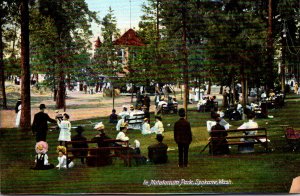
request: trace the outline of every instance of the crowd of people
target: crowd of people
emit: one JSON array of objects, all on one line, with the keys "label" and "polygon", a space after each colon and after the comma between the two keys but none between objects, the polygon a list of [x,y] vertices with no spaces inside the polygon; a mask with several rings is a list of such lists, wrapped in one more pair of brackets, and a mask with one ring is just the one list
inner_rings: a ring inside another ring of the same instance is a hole
[{"label": "crowd of people", "polygon": [[[76,127],[75,132],[78,133],[71,137],[71,122],[69,121],[70,117],[67,113],[59,114],[58,110],[55,119],[50,118],[46,111],[46,104],[40,104],[39,109],[40,111],[34,115],[32,127],[32,131],[35,136],[36,142],[35,151],[36,149],[35,166],[31,169],[40,170],[45,170],[54,168],[54,165],[49,163],[47,154],[48,148],[47,137],[48,129],[48,122],[56,124],[59,131],[57,151],[58,155],[58,163],[56,167],[58,169],[74,167],[74,162],[71,160],[67,160],[66,142],[71,141],[89,141],[83,134],[84,130],[82,126]],[[157,143],[153,144],[148,147],[148,158],[145,158],[145,162],[147,161],[155,164],[168,163],[168,158],[167,154],[168,148],[168,144],[163,143],[164,133],[164,128],[161,116],[156,115],[154,124],[151,128],[149,123],[150,115],[144,119],[141,131],[143,135],[155,134],[156,136]],[[178,146],[179,155],[178,162],[178,167],[187,167],[188,163],[188,156],[189,146],[192,140],[192,135],[190,123],[185,120],[185,109],[180,109],[178,113],[180,118],[174,125],[174,139]],[[129,142],[130,139],[127,133],[128,133],[129,125],[127,120],[132,115],[136,113],[136,108],[130,105],[130,109],[128,112],[125,105],[122,110],[118,115],[114,109],[109,117],[109,123],[116,124],[116,131],[118,131],[115,137],[115,140]],[[73,156],[81,157],[81,164],[85,163],[90,166],[100,166],[110,164],[112,163],[109,150],[103,150],[100,152],[90,152],[92,156],[88,156],[88,150],[73,151]],[[106,145],[121,146],[125,147],[123,142],[116,142],[112,144],[108,144],[102,141],[113,138],[106,135],[104,123],[100,122],[95,125],[94,129],[100,132],[90,140],[98,144],[98,147],[105,147]],[[130,149],[125,152],[126,153],[141,155],[141,144],[139,140],[134,139],[133,145],[129,145]],[[88,148],[88,143],[84,142],[80,143],[72,143],[72,148]],[[146,111],[147,111],[147,107],[141,107]]]}]

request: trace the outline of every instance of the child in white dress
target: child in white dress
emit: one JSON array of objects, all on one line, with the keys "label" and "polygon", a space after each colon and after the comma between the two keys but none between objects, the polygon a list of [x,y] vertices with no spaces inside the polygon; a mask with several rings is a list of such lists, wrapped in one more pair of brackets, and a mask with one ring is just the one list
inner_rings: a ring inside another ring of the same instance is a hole
[{"label": "child in white dress", "polygon": [[69,120],[69,115],[65,113],[64,115],[63,113],[63,120],[61,121],[57,120],[57,123],[60,129],[60,132],[58,140],[60,143],[60,145],[64,144],[62,143],[66,141],[71,141],[71,124]]},{"label": "child in white dress", "polygon": [[[63,146],[57,146],[58,158],[58,165],[56,167],[59,169],[64,168],[62,169],[67,169],[67,159],[65,153],[66,155],[66,148]],[[74,162],[70,161],[72,162],[68,163],[68,168],[72,168],[74,166]]]}]

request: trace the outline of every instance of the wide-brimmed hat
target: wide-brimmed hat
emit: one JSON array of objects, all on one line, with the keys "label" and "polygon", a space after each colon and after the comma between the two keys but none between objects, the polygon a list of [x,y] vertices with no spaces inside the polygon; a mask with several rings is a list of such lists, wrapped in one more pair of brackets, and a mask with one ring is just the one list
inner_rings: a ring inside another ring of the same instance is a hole
[{"label": "wide-brimmed hat", "polygon": [[45,104],[40,104],[39,108],[41,109],[45,109],[46,108]]},{"label": "wide-brimmed hat", "polygon": [[123,122],[123,124],[122,122],[120,126],[121,128],[128,127],[128,123],[126,122]]},{"label": "wide-brimmed hat", "polygon": [[147,109],[147,106],[144,105],[140,108],[144,109]]},{"label": "wide-brimmed hat", "polygon": [[149,119],[148,118],[144,118],[144,121],[148,121]]},{"label": "wide-brimmed hat", "polygon": [[130,109],[134,109],[134,106],[132,105],[131,104]]},{"label": "wide-brimmed hat", "polygon": [[36,143],[35,148],[37,154],[41,154],[41,153],[45,154],[48,150],[48,146],[47,142],[43,141],[40,141]]},{"label": "wide-brimmed hat", "polygon": [[94,129],[99,130],[103,130],[105,127],[103,123],[101,122],[99,123],[97,123],[94,128]]}]

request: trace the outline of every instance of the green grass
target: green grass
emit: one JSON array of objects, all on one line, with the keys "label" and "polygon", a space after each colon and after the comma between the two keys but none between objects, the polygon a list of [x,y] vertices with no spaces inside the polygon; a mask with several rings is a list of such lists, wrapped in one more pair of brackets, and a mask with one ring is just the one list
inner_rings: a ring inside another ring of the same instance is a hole
[{"label": "green grass", "polygon": [[[273,152],[265,153],[261,147],[255,146],[256,152],[252,154],[239,154],[233,145],[230,156],[208,156],[208,149],[200,155],[200,152],[206,144],[208,136],[206,129],[206,120],[210,119],[208,113],[189,112],[189,119],[192,125],[193,141],[190,148],[189,161],[189,167],[181,169],[177,168],[177,147],[173,139],[173,126],[178,117],[174,114],[163,115],[163,121],[165,128],[165,143],[176,150],[168,151],[169,163],[161,165],[155,165],[149,164],[130,167],[125,167],[121,160],[114,159],[113,165],[102,167],[89,167],[81,164],[79,160],[75,160],[76,167],[66,170],[59,170],[55,169],[44,171],[37,171],[28,169],[33,165],[35,150],[34,152],[35,139],[32,135],[24,136],[18,129],[1,129],[1,153],[0,157],[1,163],[1,194],[50,194],[73,193],[287,193],[293,178],[300,175],[300,159],[299,152],[290,152],[287,147],[283,130],[279,125],[288,124],[300,129],[299,115],[300,107],[296,96],[291,99],[287,99],[287,105],[283,108],[270,111],[270,115],[274,115],[274,119],[256,119],[260,127],[266,127],[272,143]],[[199,185],[149,186],[143,185],[144,180],[180,181],[180,179],[198,181],[209,181],[222,179],[231,180],[232,184],[228,185]],[[72,122],[72,126],[84,125],[85,130],[84,135],[90,140],[97,132],[93,130],[94,124],[101,121],[105,124],[107,134],[114,138],[117,133],[112,125],[108,124],[108,118],[98,118]],[[142,153],[147,156],[147,146],[155,142],[155,135],[142,136],[137,130],[130,130],[129,135],[131,144],[136,139],[140,140]],[[49,132],[47,138],[49,145],[49,161],[55,165],[57,164],[57,156],[55,150],[57,144],[58,132]],[[229,122],[236,128],[244,121]]]}]

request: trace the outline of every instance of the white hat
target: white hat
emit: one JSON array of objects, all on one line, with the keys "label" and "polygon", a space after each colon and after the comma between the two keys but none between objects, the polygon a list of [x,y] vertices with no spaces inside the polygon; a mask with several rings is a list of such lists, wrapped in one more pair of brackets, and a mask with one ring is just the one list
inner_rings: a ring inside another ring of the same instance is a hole
[{"label": "white hat", "polygon": [[105,128],[104,124],[101,122],[99,123],[97,123],[94,128],[95,129],[97,130],[101,130]]}]

